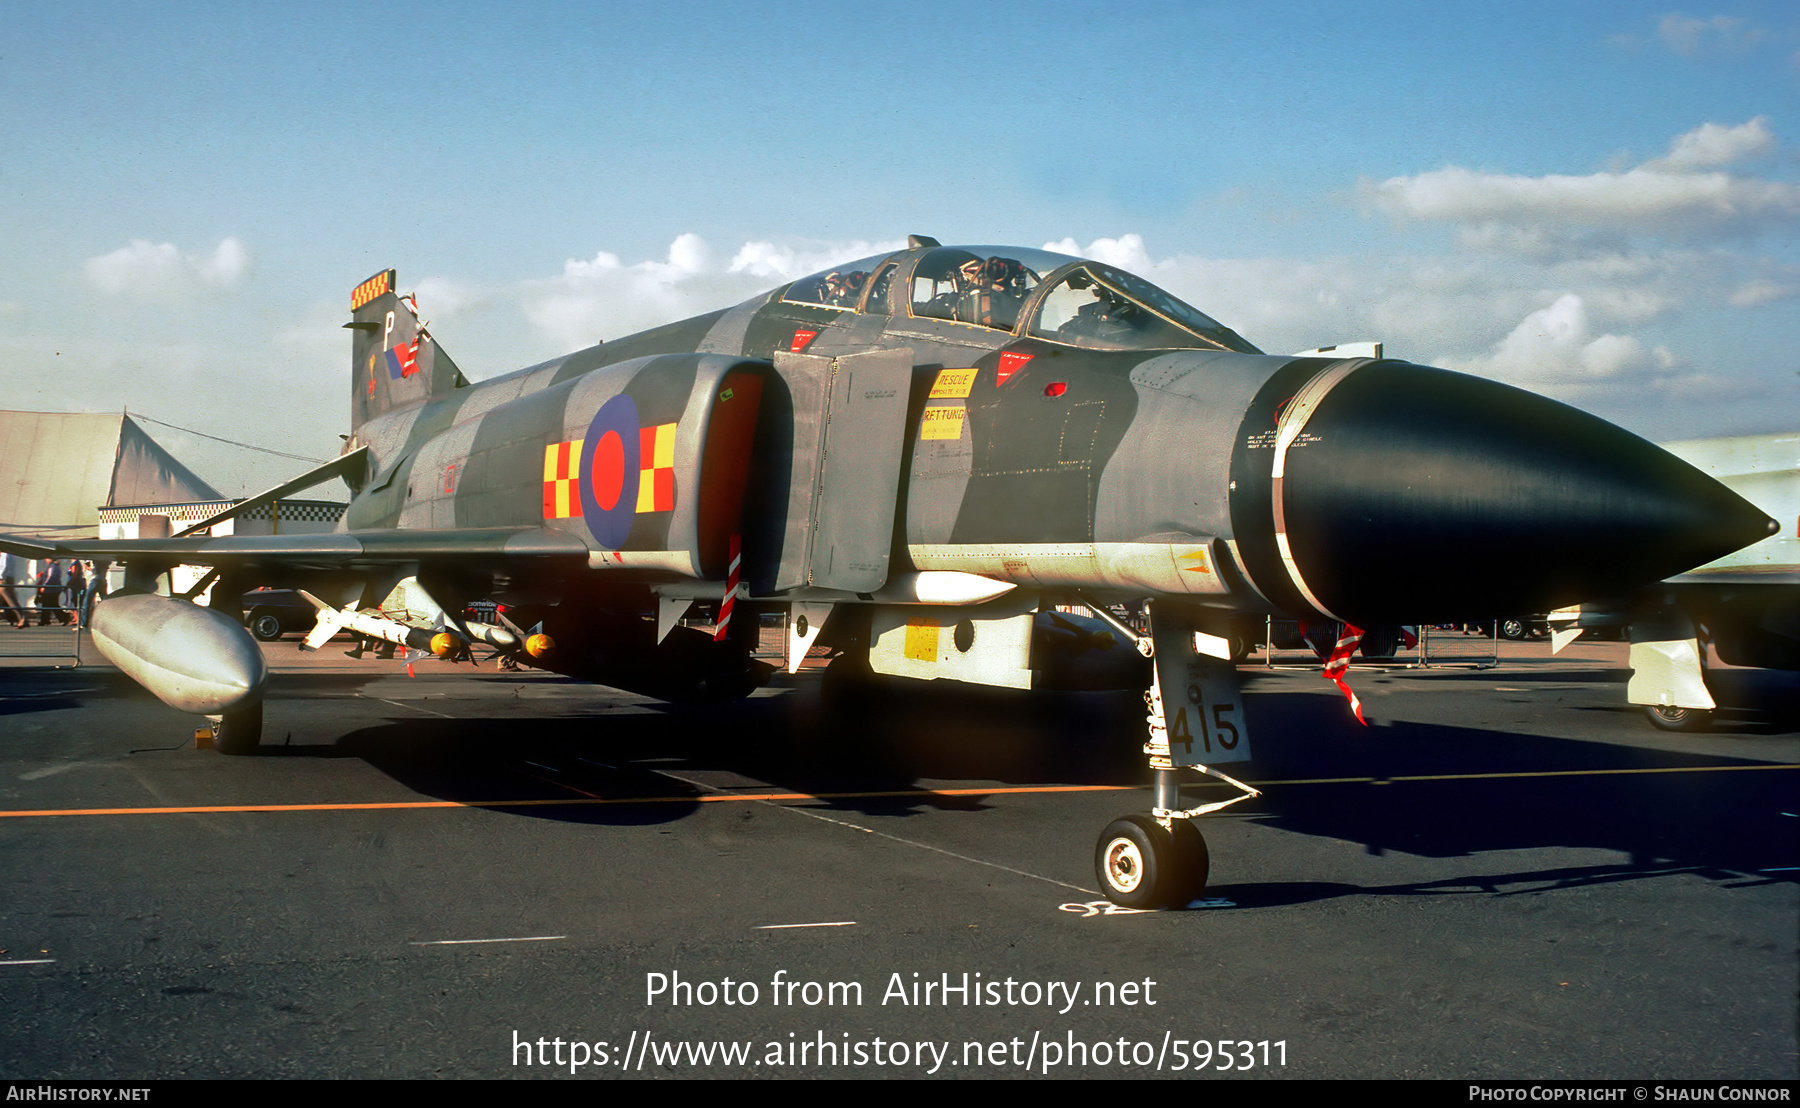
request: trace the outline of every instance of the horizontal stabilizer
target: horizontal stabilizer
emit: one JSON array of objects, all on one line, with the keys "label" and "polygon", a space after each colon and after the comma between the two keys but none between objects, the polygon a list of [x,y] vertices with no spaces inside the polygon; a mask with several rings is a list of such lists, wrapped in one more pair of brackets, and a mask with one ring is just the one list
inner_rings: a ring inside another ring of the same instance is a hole
[{"label": "horizontal stabilizer", "polygon": [[363,446],[289,481],[236,504],[183,530],[174,538],[185,538],[253,509],[267,505],[279,499],[310,488],[337,477],[353,474],[368,464],[369,447]]},{"label": "horizontal stabilizer", "polygon": [[0,551],[29,559],[51,559],[59,556],[55,545],[26,538],[0,534]]}]

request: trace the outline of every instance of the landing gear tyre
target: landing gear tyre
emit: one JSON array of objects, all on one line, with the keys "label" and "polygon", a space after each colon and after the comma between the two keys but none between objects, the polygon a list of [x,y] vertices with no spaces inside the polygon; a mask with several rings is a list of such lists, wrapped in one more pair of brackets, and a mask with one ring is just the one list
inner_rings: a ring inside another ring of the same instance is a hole
[{"label": "landing gear tyre", "polygon": [[1102,833],[1096,845],[1095,864],[1096,876],[1109,899],[1123,907],[1139,909],[1184,905],[1204,891],[1210,861],[1203,838],[1187,819],[1175,821],[1174,831],[1166,831],[1148,814],[1136,814],[1113,821]]},{"label": "landing gear tyre", "polygon": [[256,639],[266,642],[279,640],[282,635],[282,627],[279,615],[265,610],[260,610],[252,612],[248,623],[249,629]]},{"label": "landing gear tyre", "polygon": [[1233,632],[1230,637],[1230,659],[1232,663],[1239,664],[1248,659],[1258,645],[1249,635],[1237,632]]},{"label": "landing gear tyre", "polygon": [[214,746],[219,753],[232,756],[252,754],[259,748],[263,721],[263,710],[260,702],[252,707],[233,713],[226,714],[215,727]]},{"label": "landing gear tyre", "polygon": [[1647,716],[1653,727],[1663,731],[1693,732],[1704,731],[1709,727],[1712,714],[1709,710],[1653,705],[1647,707]]},{"label": "landing gear tyre", "polygon": [[1175,820],[1171,834],[1172,859],[1174,863],[1164,875],[1164,903],[1170,907],[1182,907],[1204,895],[1209,875],[1210,859],[1207,845],[1199,829],[1191,819]]},{"label": "landing gear tyre", "polygon": [[1513,641],[1522,641],[1530,638],[1530,628],[1526,621],[1521,619],[1505,619],[1500,622],[1499,629],[1499,637]]},{"label": "landing gear tyre", "polygon": [[1097,843],[1095,861],[1096,875],[1106,896],[1115,903],[1127,908],[1148,909],[1159,906],[1157,891],[1167,843],[1165,833],[1149,816],[1133,815],[1116,820],[1103,831]]}]

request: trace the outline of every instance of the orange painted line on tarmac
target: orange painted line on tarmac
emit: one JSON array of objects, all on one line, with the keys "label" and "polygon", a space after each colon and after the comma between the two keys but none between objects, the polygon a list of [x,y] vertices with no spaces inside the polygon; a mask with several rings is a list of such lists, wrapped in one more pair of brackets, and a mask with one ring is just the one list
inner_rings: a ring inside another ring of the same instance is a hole
[{"label": "orange painted line on tarmac", "polygon": [[75,816],[268,813],[288,812],[520,807],[695,803],[739,801],[794,801],[910,797],[936,797],[1075,792],[1126,791],[1137,786],[1069,785],[1059,786],[897,790],[877,791],[802,793],[729,793],[651,797],[620,797],[546,798],[482,801],[398,801],[390,802],[241,805],[67,809],[0,811],[0,818]]},{"label": "orange painted line on tarmac", "polygon": [[[0,819],[33,817],[255,813],[380,810],[705,803],[744,801],[812,801],[920,797],[943,797],[1119,791],[1130,791],[1144,786],[1096,785],[1065,785],[980,788],[928,789],[803,793],[797,792],[727,793],[673,796],[604,798],[592,796],[481,801],[404,801],[382,802],[66,809],[0,811]],[[1800,764],[1731,765],[1509,772],[1491,773],[1300,779],[1247,782],[1257,788],[1290,785],[1331,784],[1368,784],[1520,778],[1751,771],[1800,771]],[[1190,782],[1196,786],[1213,782]]]}]

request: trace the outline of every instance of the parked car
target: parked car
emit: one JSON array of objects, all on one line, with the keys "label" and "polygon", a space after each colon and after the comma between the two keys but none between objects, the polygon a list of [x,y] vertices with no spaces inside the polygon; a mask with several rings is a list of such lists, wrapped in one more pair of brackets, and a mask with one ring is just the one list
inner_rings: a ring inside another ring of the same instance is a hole
[{"label": "parked car", "polygon": [[1501,618],[1497,625],[1497,631],[1500,638],[1516,641],[1547,637],[1550,630],[1547,620],[1541,616],[1513,616]]},{"label": "parked car", "polygon": [[276,641],[289,632],[305,633],[316,624],[316,608],[293,590],[263,588],[245,593],[242,600],[245,625],[259,641]]}]

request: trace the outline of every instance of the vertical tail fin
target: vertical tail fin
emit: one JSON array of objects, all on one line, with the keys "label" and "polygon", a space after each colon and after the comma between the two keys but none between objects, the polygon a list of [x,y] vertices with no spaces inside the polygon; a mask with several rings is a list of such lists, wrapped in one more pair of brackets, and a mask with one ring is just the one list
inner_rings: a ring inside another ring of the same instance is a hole
[{"label": "vertical tail fin", "polygon": [[444,394],[468,384],[458,368],[423,327],[413,300],[396,294],[396,270],[387,269],[359,284],[351,295],[352,321],[346,327],[353,330],[351,418],[353,432],[370,418]]}]

